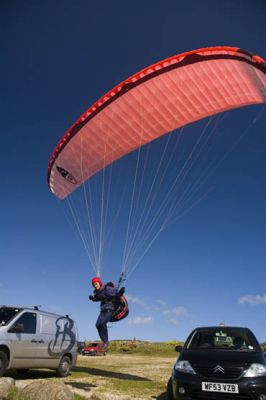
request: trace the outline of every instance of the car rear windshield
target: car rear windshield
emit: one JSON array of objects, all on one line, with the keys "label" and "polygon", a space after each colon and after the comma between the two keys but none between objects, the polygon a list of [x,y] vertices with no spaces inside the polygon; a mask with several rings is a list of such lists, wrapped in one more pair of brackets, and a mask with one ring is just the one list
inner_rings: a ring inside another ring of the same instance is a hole
[{"label": "car rear windshield", "polygon": [[205,350],[210,349],[215,350],[217,349],[222,350],[239,350],[254,351],[258,351],[258,345],[253,337],[248,330],[219,328],[220,329],[201,330],[195,331],[191,337],[186,345],[187,349],[195,350],[199,350],[201,349]]},{"label": "car rear windshield", "polygon": [[1,325],[5,325],[22,309],[17,308],[9,307],[0,307],[0,327]]}]

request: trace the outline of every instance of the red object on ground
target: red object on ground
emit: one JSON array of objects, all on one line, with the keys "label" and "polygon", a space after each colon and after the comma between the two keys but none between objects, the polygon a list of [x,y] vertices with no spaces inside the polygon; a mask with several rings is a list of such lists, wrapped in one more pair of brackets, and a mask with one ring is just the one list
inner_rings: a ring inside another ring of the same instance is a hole
[{"label": "red object on ground", "polygon": [[103,343],[99,342],[93,342],[88,345],[83,347],[82,352],[81,350],[82,355],[94,356],[99,355],[105,355],[106,353],[106,349],[103,348]]}]

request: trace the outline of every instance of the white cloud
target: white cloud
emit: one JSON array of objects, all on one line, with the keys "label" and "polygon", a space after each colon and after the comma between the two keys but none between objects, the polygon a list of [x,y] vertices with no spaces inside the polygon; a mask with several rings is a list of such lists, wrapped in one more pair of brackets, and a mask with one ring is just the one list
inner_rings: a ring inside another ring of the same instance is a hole
[{"label": "white cloud", "polygon": [[256,305],[266,303],[266,294],[262,294],[264,295],[246,295],[239,298],[238,303],[239,304],[245,304]]},{"label": "white cloud", "polygon": [[165,307],[167,304],[165,301],[158,299],[157,301],[158,305],[159,303],[160,305]]},{"label": "white cloud", "polygon": [[170,318],[170,320],[169,320],[172,324],[177,325],[178,325],[178,321],[174,318]]},{"label": "white cloud", "polygon": [[184,307],[182,306],[178,306],[171,309],[167,309],[162,311],[162,314],[165,315],[184,316],[187,316],[188,314],[188,310]]},{"label": "white cloud", "polygon": [[132,296],[130,295],[126,295],[128,301],[132,303],[137,304],[143,307],[147,307],[147,306],[144,301],[137,297]]},{"label": "white cloud", "polygon": [[153,318],[151,317],[136,317],[134,318],[130,318],[128,322],[129,325],[144,325],[149,324],[153,322]]}]

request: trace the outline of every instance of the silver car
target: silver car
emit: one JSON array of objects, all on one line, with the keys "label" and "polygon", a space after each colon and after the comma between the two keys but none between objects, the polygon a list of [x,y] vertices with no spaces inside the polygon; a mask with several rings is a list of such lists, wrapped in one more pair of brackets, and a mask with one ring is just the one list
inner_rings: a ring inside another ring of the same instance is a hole
[{"label": "silver car", "polygon": [[59,376],[63,377],[68,375],[72,367],[75,366],[77,358],[77,348],[78,334],[76,325],[72,319],[67,315],[58,315],[40,310],[36,307],[32,308],[5,306],[0,306],[0,377],[9,369],[15,369],[21,372],[25,372],[31,368],[47,368],[56,370]]}]

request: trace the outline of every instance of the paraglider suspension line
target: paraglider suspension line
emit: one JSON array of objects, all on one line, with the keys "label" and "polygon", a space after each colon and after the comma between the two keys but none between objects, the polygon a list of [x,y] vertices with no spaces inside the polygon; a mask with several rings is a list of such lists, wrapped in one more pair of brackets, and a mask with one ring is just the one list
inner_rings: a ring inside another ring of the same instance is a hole
[{"label": "paraglider suspension line", "polygon": [[126,281],[125,273],[123,271],[120,275],[117,286],[117,289],[119,289],[121,284]]}]

